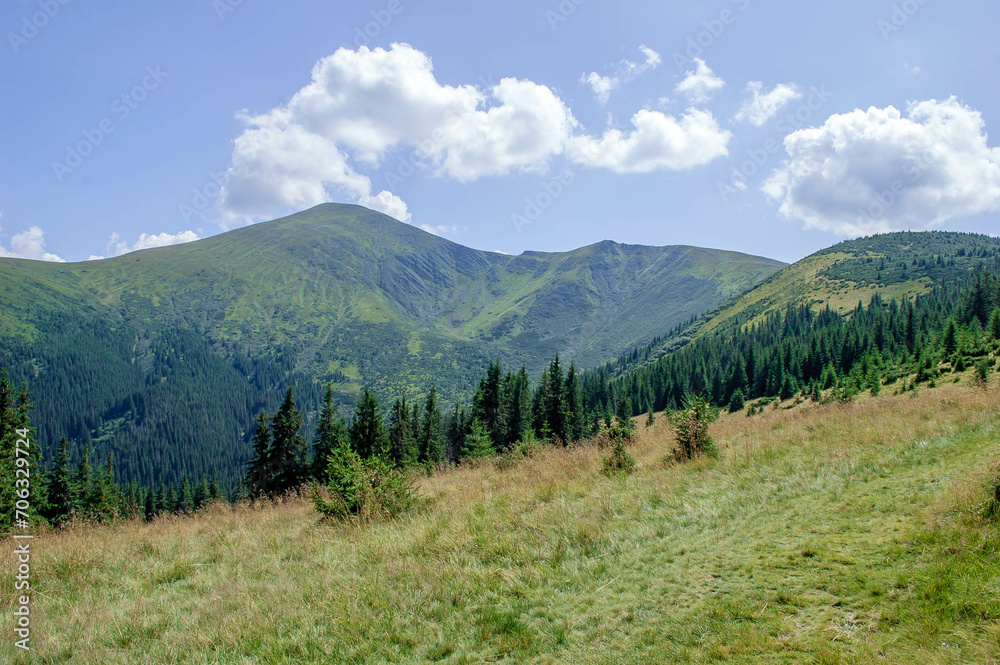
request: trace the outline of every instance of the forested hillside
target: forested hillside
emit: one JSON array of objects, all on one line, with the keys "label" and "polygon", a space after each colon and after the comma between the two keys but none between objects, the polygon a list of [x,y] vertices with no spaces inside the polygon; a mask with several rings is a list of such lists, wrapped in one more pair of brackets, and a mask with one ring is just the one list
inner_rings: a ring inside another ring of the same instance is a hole
[{"label": "forested hillside", "polygon": [[306,423],[315,421],[326,382],[334,383],[334,402],[347,413],[367,386],[386,403],[401,397],[424,398],[434,385],[444,405],[468,398],[493,358],[513,367],[524,364],[534,377],[557,351],[571,356],[584,368],[614,356],[748,289],[783,266],[779,262],[732,253],[685,247],[642,247],[603,243],[560,254],[531,253],[509,256],[469,249],[357,206],[326,205],[277,221],[245,228],[186,245],[143,251],[108,260],[65,265],[0,259],[0,365],[7,368],[15,385],[27,381],[37,407],[34,419],[49,460],[61,436],[69,438],[71,459],[78,461],[85,446],[98,461],[113,453],[120,481],[178,484],[185,475],[195,480],[216,470],[230,487],[242,476],[254,417],[262,408],[275,409],[288,385],[295,385]]}]

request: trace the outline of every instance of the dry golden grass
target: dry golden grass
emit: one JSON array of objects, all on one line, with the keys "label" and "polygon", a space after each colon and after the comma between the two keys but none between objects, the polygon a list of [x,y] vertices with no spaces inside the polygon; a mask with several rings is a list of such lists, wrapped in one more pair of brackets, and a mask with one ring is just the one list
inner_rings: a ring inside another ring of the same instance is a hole
[{"label": "dry golden grass", "polygon": [[[267,506],[215,507],[193,518],[41,533],[34,543],[34,654],[17,654],[9,637],[0,646],[2,662],[87,663],[480,663],[644,663],[699,662],[796,663],[996,663],[1000,652],[1000,532],[976,513],[1000,462],[1000,393],[951,386],[898,397],[867,398],[853,404],[773,409],[749,419],[742,414],[727,415],[712,427],[720,458],[673,465],[666,418],[637,432],[637,473],[623,480],[600,475],[602,451],[593,446],[546,450],[506,471],[487,461],[419,480],[425,505],[410,517],[371,526],[323,524],[307,501],[294,500]],[[8,550],[0,558],[5,634],[9,635],[14,562]]]}]

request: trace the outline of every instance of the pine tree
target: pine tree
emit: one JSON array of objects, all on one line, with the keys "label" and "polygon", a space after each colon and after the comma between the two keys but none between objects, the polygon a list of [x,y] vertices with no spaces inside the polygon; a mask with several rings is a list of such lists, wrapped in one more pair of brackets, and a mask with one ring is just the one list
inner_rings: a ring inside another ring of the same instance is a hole
[{"label": "pine tree", "polygon": [[16,509],[15,476],[16,442],[18,438],[16,431],[16,420],[13,388],[8,378],[7,371],[3,370],[0,374],[0,531],[5,531],[13,523]]},{"label": "pine tree", "polygon": [[469,432],[465,439],[465,444],[461,454],[462,459],[469,459],[484,458],[494,454],[493,444],[485,426],[478,418],[474,418]]},{"label": "pine tree", "polygon": [[216,501],[224,499],[224,497],[218,481],[217,470],[213,467],[210,478],[209,485],[209,497],[211,501]]},{"label": "pine tree", "polygon": [[282,494],[299,486],[306,476],[306,466],[305,459],[307,448],[306,440],[300,433],[303,423],[302,417],[294,402],[294,387],[288,387],[283,403],[271,419],[272,442],[270,455],[272,467],[273,494]]},{"label": "pine tree", "polygon": [[993,311],[987,326],[987,331],[990,338],[995,341],[1000,341],[1000,304]]},{"label": "pine tree", "polygon": [[389,449],[389,439],[377,398],[371,390],[366,387],[356,408],[355,416],[349,431],[352,447],[363,460],[388,453]]},{"label": "pine tree", "polygon": [[554,439],[565,444],[568,438],[567,425],[568,408],[566,401],[563,372],[557,354],[550,365],[547,374],[548,378],[543,395],[543,406],[545,417],[545,428]]},{"label": "pine tree", "polygon": [[944,332],[942,343],[943,350],[946,356],[950,356],[954,355],[957,349],[957,331],[955,323],[953,320],[949,320]]},{"label": "pine tree", "polygon": [[328,383],[325,391],[323,405],[316,428],[313,457],[310,473],[311,478],[325,485],[330,454],[348,438],[347,426],[342,417],[337,415],[333,402],[333,388],[332,383]]},{"label": "pine tree", "polygon": [[574,442],[583,438],[585,426],[585,418],[581,393],[575,364],[572,360],[564,384],[564,399],[566,411],[566,435],[569,441]]},{"label": "pine tree", "polygon": [[414,465],[418,458],[418,452],[416,444],[416,439],[411,419],[411,412],[405,396],[394,403],[389,418],[389,430],[390,456],[397,467],[406,467]]},{"label": "pine tree", "polygon": [[88,514],[92,507],[90,503],[91,487],[93,479],[93,469],[89,462],[89,446],[85,446],[82,454],[81,459],[76,468],[73,481],[74,497],[74,501],[77,511],[84,515]]},{"label": "pine tree", "polygon": [[[272,461],[271,448],[272,437],[267,413],[262,409],[257,419],[257,428],[252,441],[252,458],[248,464],[245,483],[251,493],[255,496],[265,496],[271,494],[274,488],[273,475],[274,466]],[[162,506],[163,501],[157,502]]]},{"label": "pine tree", "polygon": [[144,516],[146,521],[152,521],[157,514],[157,509],[155,493],[151,488],[146,492],[144,508]]},{"label": "pine tree", "polygon": [[508,402],[507,427],[507,440],[504,447],[508,450],[521,441],[525,434],[532,426],[533,417],[532,408],[532,399],[530,381],[525,367],[523,364],[516,375],[511,375],[510,386],[510,398]]},{"label": "pine tree", "polygon": [[203,474],[198,485],[195,490],[194,495],[193,506],[195,510],[200,509],[209,503],[209,490],[207,477]]},{"label": "pine tree", "polygon": [[52,472],[49,476],[49,490],[50,506],[49,519],[54,525],[58,526],[70,519],[74,511],[74,494],[68,447],[68,443],[65,437],[61,437]]},{"label": "pine tree", "polygon": [[444,461],[444,454],[445,440],[441,420],[441,416],[437,401],[436,387],[432,386],[425,404],[424,415],[422,419],[422,427],[418,441],[419,449],[419,462],[429,466],[438,465]]},{"label": "pine tree", "polygon": [[193,512],[195,507],[194,495],[192,486],[186,473],[182,480],[181,486],[178,499],[178,504],[177,511],[188,515]]}]

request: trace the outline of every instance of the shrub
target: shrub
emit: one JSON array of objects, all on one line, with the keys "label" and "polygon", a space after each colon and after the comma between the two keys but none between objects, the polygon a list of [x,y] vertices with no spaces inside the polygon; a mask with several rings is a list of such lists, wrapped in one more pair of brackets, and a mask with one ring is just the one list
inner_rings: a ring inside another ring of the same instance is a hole
[{"label": "shrub", "polygon": [[992,363],[985,359],[980,361],[976,365],[976,379],[980,386],[985,386],[989,381],[990,375],[990,371],[992,368]]},{"label": "shrub", "polygon": [[541,449],[541,444],[536,437],[533,431],[529,429],[520,441],[513,446],[509,451],[496,457],[494,461],[495,466],[500,470],[504,470],[512,468],[522,461],[534,457]]},{"label": "shrub", "polygon": [[608,476],[619,475],[628,475],[632,473],[636,466],[636,461],[626,448],[628,439],[624,434],[624,430],[612,428],[609,432],[611,444],[611,450],[608,456],[603,460],[603,473]]},{"label": "shrub", "polygon": [[328,518],[341,520],[354,517],[364,521],[393,518],[411,509],[416,503],[416,496],[412,481],[389,461],[380,456],[364,460],[352,450],[344,446],[335,450],[330,456],[327,472],[329,481],[325,488],[327,492],[317,491],[314,496],[314,504],[319,512]]},{"label": "shrub", "polygon": [[742,389],[737,389],[733,394],[729,408],[729,413],[735,413],[743,410],[745,405],[745,397]]},{"label": "shrub", "polygon": [[714,456],[716,453],[713,441],[708,433],[710,424],[718,419],[719,413],[709,402],[706,398],[698,396],[684,398],[683,409],[670,415],[670,423],[678,443],[678,447],[676,453],[679,460],[687,460],[702,455]]}]

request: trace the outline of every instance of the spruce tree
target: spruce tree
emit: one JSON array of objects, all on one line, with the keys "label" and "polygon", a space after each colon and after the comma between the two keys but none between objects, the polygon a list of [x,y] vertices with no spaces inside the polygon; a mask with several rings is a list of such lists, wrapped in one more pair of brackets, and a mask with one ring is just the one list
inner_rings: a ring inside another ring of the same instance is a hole
[{"label": "spruce tree", "polygon": [[[271,494],[274,489],[273,471],[274,467],[272,460],[271,447],[272,437],[267,413],[262,409],[257,418],[257,427],[252,442],[252,459],[249,461],[245,479],[245,484],[254,496],[265,496]],[[160,505],[164,505],[161,500]]]},{"label": "spruce tree", "polygon": [[573,442],[578,441],[583,438],[586,423],[579,381],[575,367],[575,363],[571,361],[564,384],[564,399],[566,411],[566,434],[568,441]]},{"label": "spruce tree", "polygon": [[194,509],[196,510],[200,509],[209,503],[209,490],[207,477],[203,474],[201,477],[200,481],[194,492]]},{"label": "spruce tree", "polygon": [[346,424],[343,419],[336,412],[333,402],[333,388],[332,383],[328,383],[325,391],[323,404],[316,428],[313,456],[309,477],[324,485],[327,479],[326,473],[329,462],[329,457],[332,453],[348,436]]},{"label": "spruce tree", "polygon": [[415,436],[411,419],[411,412],[405,396],[394,402],[389,418],[389,427],[390,457],[397,467],[407,467],[416,463],[418,456]]},{"label": "spruce tree", "polygon": [[273,494],[282,494],[299,486],[305,477],[307,443],[300,432],[303,422],[301,414],[294,403],[294,387],[288,387],[283,403],[271,419],[272,442],[270,455],[272,466]]},{"label": "spruce tree", "polygon": [[997,306],[993,311],[987,326],[987,332],[990,338],[995,341],[1000,341],[1000,306]]},{"label": "spruce tree", "polygon": [[56,526],[60,525],[70,519],[74,511],[74,493],[67,438],[61,437],[52,472],[49,476],[49,492],[50,506],[49,519]]},{"label": "spruce tree", "polygon": [[523,364],[517,374],[511,376],[510,386],[510,398],[508,402],[507,425],[507,438],[504,448],[509,449],[522,440],[526,432],[533,427],[532,399],[530,381],[525,367]]},{"label": "spruce tree", "polygon": [[465,439],[465,444],[461,454],[461,459],[475,459],[488,457],[494,454],[494,448],[488,432],[485,426],[478,418],[474,418],[469,432]]},{"label": "spruce tree", "polygon": [[89,460],[89,446],[85,445],[80,461],[77,466],[75,471],[73,483],[74,495],[74,501],[77,511],[84,515],[88,514],[92,507],[90,501],[91,491],[91,487],[93,480],[93,470]]},{"label": "spruce tree", "polygon": [[942,343],[943,350],[946,356],[950,356],[954,355],[957,349],[957,331],[955,323],[953,320],[949,320],[944,332]]},{"label": "spruce tree", "polygon": [[363,460],[388,453],[389,449],[389,439],[377,397],[366,387],[356,408],[355,416],[350,428],[349,433],[352,446],[355,451]]},{"label": "spruce tree", "polygon": [[213,467],[210,477],[209,486],[209,496],[210,500],[215,501],[221,500],[224,498],[219,484],[217,470]]},{"label": "spruce tree", "polygon": [[444,462],[444,455],[445,441],[440,412],[437,402],[436,387],[432,386],[426,401],[419,440],[419,462],[429,466],[434,466]]},{"label": "spruce tree", "polygon": [[151,488],[146,492],[144,510],[144,516],[146,521],[152,521],[157,514],[156,498],[154,490]]},{"label": "spruce tree", "polygon": [[194,494],[192,486],[186,473],[182,480],[181,487],[178,499],[178,512],[189,514],[193,512],[195,507]]}]

